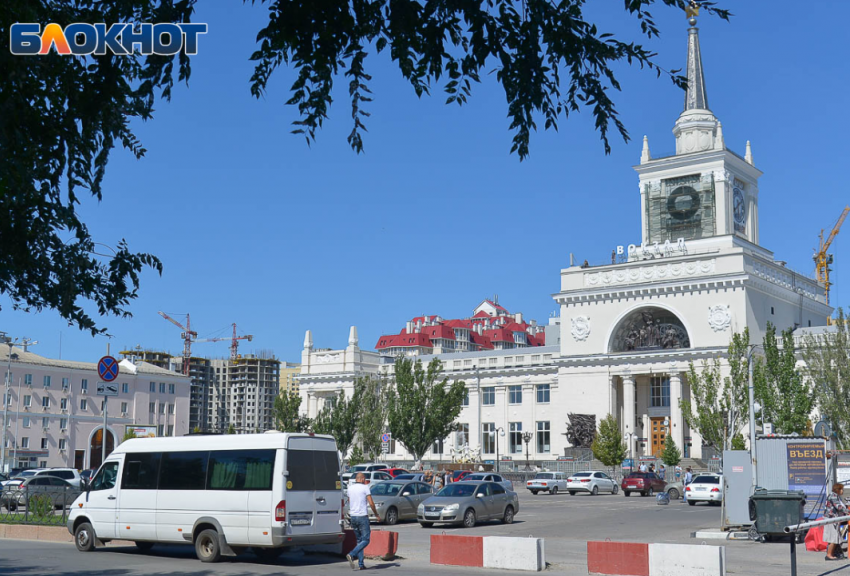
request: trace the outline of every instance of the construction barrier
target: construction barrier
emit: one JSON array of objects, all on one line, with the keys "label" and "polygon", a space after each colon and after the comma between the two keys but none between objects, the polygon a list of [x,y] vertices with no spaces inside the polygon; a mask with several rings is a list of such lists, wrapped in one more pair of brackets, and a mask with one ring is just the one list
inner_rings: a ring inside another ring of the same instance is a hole
[{"label": "construction barrier", "polygon": [[606,542],[588,542],[587,547],[588,573],[621,576],[726,576],[725,546],[697,545],[626,543],[604,541]]},{"label": "construction barrier", "polygon": [[484,537],[478,536],[435,535],[431,535],[430,544],[430,563],[435,564],[474,567],[484,567],[483,543]]},{"label": "construction barrier", "polygon": [[661,544],[649,544],[649,556],[650,576],[677,576],[681,575],[696,576],[725,576],[726,572],[725,546],[696,545]]},{"label": "construction barrier", "polygon": [[[390,560],[395,557],[398,549],[398,533],[393,531],[377,530],[371,530],[370,542],[364,551],[364,556],[368,558],[379,558],[385,560]],[[353,530],[345,530],[345,537],[343,541],[335,544],[311,545],[302,547],[306,552],[339,555],[345,555],[355,548],[357,543]]]},{"label": "construction barrier", "polygon": [[587,546],[587,561],[589,574],[595,574],[629,576],[650,576],[649,561],[649,545],[644,543],[596,542],[588,541]]},{"label": "construction barrier", "polygon": [[521,538],[486,536],[461,536],[443,535],[431,535],[430,560],[432,564],[474,567],[506,569],[540,571],[545,569],[544,540],[536,538]]},{"label": "construction barrier", "polygon": [[544,540],[539,538],[499,537],[490,536],[484,537],[483,546],[483,567],[489,568],[538,571],[545,569],[544,548]]}]

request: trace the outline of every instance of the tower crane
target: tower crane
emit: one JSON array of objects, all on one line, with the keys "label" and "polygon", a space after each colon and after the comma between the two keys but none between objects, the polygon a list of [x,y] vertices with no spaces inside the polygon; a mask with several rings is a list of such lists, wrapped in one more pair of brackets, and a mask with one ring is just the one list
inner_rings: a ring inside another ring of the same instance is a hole
[{"label": "tower crane", "polygon": [[828,305],[829,301],[829,292],[831,284],[829,277],[831,269],[829,266],[833,263],[833,255],[827,252],[830,246],[836,237],[850,210],[850,206],[846,206],[843,211],[837,222],[833,227],[825,241],[824,240],[824,230],[822,229],[819,236],[819,247],[814,254],[813,258],[816,268],[816,278],[818,282],[824,284],[825,300]]},{"label": "tower crane", "polygon": [[159,310],[158,314],[162,317],[178,327],[182,330],[181,336],[184,342],[182,358],[183,356],[183,373],[188,376],[189,374],[189,366],[191,354],[191,346],[193,341],[197,338],[198,334],[197,332],[190,329],[190,315],[186,313],[186,325],[185,327],[179,322],[167,314]]},{"label": "tower crane", "polygon": [[252,341],[253,337],[252,335],[237,336],[237,327],[235,322],[232,325],[233,330],[232,337],[229,338],[225,337],[220,337],[200,339],[195,340],[195,342],[215,342],[227,340],[231,340],[231,344],[230,348],[231,354],[230,358],[232,363],[235,363],[238,357],[238,341],[243,340]]}]

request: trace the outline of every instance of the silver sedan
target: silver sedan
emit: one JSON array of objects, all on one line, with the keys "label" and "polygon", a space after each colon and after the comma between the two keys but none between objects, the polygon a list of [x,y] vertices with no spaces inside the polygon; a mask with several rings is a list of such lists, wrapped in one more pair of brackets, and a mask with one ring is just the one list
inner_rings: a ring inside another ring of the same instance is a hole
[{"label": "silver sedan", "polygon": [[513,491],[507,490],[501,485],[493,482],[457,482],[448,485],[436,494],[419,505],[417,512],[417,519],[423,528],[431,527],[435,523],[461,524],[468,528],[474,527],[477,522],[484,520],[499,520],[504,523],[509,524],[513,522],[515,514],[519,511],[519,502],[517,494]]}]

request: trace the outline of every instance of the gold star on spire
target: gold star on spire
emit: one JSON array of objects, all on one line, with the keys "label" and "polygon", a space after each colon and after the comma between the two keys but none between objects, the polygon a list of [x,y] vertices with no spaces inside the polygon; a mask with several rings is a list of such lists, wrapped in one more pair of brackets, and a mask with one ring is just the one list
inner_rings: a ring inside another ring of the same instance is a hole
[{"label": "gold star on spire", "polygon": [[693,18],[699,16],[699,6],[695,0],[690,0],[689,5],[685,8],[686,16],[689,18]]}]

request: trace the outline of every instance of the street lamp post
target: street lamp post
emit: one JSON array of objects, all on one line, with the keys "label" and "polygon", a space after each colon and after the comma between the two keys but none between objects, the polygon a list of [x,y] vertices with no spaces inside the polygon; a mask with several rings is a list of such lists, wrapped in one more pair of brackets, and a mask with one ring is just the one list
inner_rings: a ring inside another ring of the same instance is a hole
[{"label": "street lamp post", "polygon": [[505,437],[505,432],[503,427],[500,427],[490,433],[495,436],[496,456],[496,472],[499,473],[500,469],[499,443],[499,436]]},{"label": "street lamp post", "polygon": [[8,362],[4,388],[3,407],[2,439],[0,439],[0,471],[6,472],[7,460],[6,458],[7,450],[6,446],[7,442],[8,413],[11,378],[11,373],[12,351],[14,343],[12,338],[7,336],[5,333],[0,333],[0,341],[8,346]]},{"label": "street lamp post", "polygon": [[526,445],[526,471],[530,470],[529,461],[529,445],[532,438],[532,434],[529,430],[523,433],[522,438]]},{"label": "street lamp post", "polygon": [[750,443],[750,447],[752,467],[752,487],[754,491],[758,483],[757,476],[757,460],[755,414],[754,388],[753,369],[752,355],[756,348],[762,346],[755,344],[751,346],[747,357],[748,361],[748,393],[749,415]]}]

